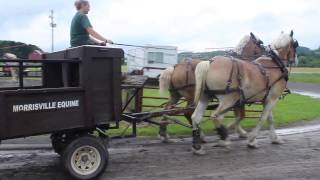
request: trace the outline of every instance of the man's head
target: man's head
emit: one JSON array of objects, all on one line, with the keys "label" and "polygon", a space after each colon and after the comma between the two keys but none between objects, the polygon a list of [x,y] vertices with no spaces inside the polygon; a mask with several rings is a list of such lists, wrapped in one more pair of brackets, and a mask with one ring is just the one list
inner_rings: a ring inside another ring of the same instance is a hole
[{"label": "man's head", "polygon": [[90,10],[90,5],[88,0],[76,0],[75,2],[75,6],[78,11],[80,11],[85,14],[89,14],[88,13]]}]

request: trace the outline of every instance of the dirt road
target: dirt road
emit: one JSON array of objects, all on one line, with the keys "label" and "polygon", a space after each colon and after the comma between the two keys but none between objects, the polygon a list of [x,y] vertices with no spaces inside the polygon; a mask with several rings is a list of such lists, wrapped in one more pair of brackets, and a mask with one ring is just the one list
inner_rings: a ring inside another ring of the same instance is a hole
[{"label": "dirt road", "polygon": [[[260,148],[255,150],[247,149],[245,140],[237,140],[237,138],[233,138],[233,143],[230,149],[215,147],[216,143],[215,137],[209,137],[210,143],[206,144],[207,155],[203,156],[195,156],[190,152],[191,138],[181,139],[176,139],[174,143],[168,144],[162,144],[157,139],[145,138],[118,140],[111,143],[110,154],[110,162],[108,170],[104,173],[100,179],[125,180],[155,180],[170,179],[174,180],[195,179],[224,179],[228,180],[255,179],[291,179],[320,179],[320,126],[312,129],[312,132],[304,133],[298,129],[296,130],[282,130],[277,133],[286,135],[281,136],[285,143],[281,145],[271,145],[267,136],[263,136],[259,141]],[[0,180],[12,179],[17,180],[23,179],[26,180],[49,180],[60,179],[58,180],[70,179],[64,174],[59,160],[59,156],[55,154],[43,143],[43,149],[27,150],[20,150],[14,151],[5,149],[10,145],[5,145],[0,151]]]},{"label": "dirt road", "polygon": [[320,98],[320,85],[316,84],[301,83],[297,82],[289,82],[288,85],[289,89],[293,91],[292,92],[300,94],[314,97],[319,98]]}]

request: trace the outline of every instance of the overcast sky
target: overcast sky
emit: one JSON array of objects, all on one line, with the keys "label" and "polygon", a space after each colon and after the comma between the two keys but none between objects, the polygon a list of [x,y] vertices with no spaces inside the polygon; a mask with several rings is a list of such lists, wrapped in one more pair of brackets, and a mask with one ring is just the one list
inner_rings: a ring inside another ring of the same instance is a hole
[{"label": "overcast sky", "polygon": [[[178,46],[180,49],[201,51],[211,47],[218,47],[235,46],[242,37],[252,31],[267,44],[282,31],[289,32],[292,28],[295,33],[295,38],[303,45],[314,49],[320,47],[320,0],[314,0],[91,0],[91,10],[89,17],[95,29],[102,34],[118,43],[168,45]],[[39,46],[46,51],[50,50],[51,37],[48,17],[50,9],[54,10],[57,24],[55,45],[57,50],[69,47],[69,26],[75,11],[73,4],[74,0],[0,0],[2,7],[0,13],[0,40],[12,40],[35,44]]]}]

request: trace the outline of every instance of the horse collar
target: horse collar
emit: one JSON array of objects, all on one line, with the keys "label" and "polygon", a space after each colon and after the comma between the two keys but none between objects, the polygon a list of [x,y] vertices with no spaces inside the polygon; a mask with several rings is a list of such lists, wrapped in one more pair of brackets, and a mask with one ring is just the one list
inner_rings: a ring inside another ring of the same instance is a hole
[{"label": "horse collar", "polygon": [[287,82],[289,78],[288,75],[288,71],[285,65],[281,59],[277,54],[277,53],[274,52],[274,50],[270,49],[268,53],[269,57],[271,57],[272,60],[278,65],[280,69],[283,74],[283,77]]}]

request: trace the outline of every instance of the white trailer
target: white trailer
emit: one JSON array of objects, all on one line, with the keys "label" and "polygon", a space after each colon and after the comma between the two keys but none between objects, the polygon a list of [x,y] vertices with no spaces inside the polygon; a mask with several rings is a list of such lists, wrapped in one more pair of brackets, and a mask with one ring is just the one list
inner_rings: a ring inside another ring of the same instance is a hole
[{"label": "white trailer", "polygon": [[171,46],[160,46],[146,45],[146,47],[144,48],[139,48],[128,50],[127,57],[128,72],[132,72],[134,70],[144,70],[144,74],[151,78],[157,78],[160,74],[162,70],[158,69],[151,69],[154,68],[166,68],[170,66],[172,66],[178,63],[178,51],[177,47]]}]

